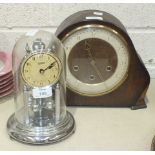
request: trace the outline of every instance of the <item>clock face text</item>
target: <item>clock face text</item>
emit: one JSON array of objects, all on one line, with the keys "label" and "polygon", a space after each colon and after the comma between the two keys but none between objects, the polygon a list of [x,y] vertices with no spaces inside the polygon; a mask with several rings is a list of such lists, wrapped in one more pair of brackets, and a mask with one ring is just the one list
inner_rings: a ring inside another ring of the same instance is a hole
[{"label": "clock face text", "polygon": [[123,83],[127,76],[129,63],[129,59],[127,43],[122,36],[112,29],[105,26],[97,25],[93,25],[86,26],[82,26],[79,28],[73,30],[66,35],[63,39],[63,43],[65,47],[66,51],[66,58],[67,82],[67,86],[72,90],[82,95],[91,96],[96,96],[105,94],[111,92]]},{"label": "clock face text", "polygon": [[61,71],[61,64],[58,58],[56,57],[52,54],[42,53],[38,53],[40,54],[35,54],[29,57],[24,61],[21,69],[21,73],[24,80],[27,84],[33,87],[43,87],[54,84],[55,83],[58,81]]}]

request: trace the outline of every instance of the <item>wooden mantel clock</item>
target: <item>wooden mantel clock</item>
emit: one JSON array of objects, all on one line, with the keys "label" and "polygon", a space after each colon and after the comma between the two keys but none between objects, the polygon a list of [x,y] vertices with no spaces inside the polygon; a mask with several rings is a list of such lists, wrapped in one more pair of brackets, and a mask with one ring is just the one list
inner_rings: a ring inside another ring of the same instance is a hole
[{"label": "wooden mantel clock", "polygon": [[150,77],[142,61],[138,55],[130,38],[126,30],[119,20],[115,17],[105,12],[96,10],[84,10],[76,13],[70,16],[65,20],[61,24],[57,29],[56,34],[65,46],[66,52],[67,84],[67,104],[73,106],[94,106],[117,107],[131,107],[131,109],[137,109],[146,107],[145,98],[146,93],[150,82]]}]

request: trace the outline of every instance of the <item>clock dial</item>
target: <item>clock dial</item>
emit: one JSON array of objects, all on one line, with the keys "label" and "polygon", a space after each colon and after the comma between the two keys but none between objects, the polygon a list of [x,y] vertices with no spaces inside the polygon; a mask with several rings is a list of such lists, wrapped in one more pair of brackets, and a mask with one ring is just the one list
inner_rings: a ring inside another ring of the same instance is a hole
[{"label": "clock dial", "polygon": [[66,49],[67,65],[67,83],[68,87],[77,93],[88,96],[96,96],[100,95],[105,94],[114,90],[124,81],[127,76],[129,61],[128,49],[127,44],[123,37],[119,35],[116,31],[105,26],[97,25],[93,25],[86,26],[82,26],[79,28],[72,31],[63,38],[63,43]]},{"label": "clock dial", "polygon": [[29,57],[23,62],[21,70],[21,74],[25,82],[29,85],[35,87],[43,87],[54,84],[55,83],[58,81],[61,71],[61,64],[58,58],[53,55],[54,54],[41,53],[39,54],[34,54]]},{"label": "clock dial", "polygon": [[72,49],[69,55],[68,59],[69,69],[72,75],[80,81],[86,83],[91,84],[95,84],[100,83],[105,81],[113,75],[116,69],[117,65],[117,55],[115,49],[107,42],[103,40],[96,38],[90,38],[82,40],[75,45]]}]

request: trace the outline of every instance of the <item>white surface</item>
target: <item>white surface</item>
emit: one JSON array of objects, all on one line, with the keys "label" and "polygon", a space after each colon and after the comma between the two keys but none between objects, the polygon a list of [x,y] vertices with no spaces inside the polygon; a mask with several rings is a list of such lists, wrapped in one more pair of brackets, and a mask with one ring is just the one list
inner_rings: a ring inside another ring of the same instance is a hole
[{"label": "white surface", "polygon": [[73,107],[67,108],[73,115],[75,119],[76,123],[76,131],[72,136],[65,140],[59,143],[53,145],[39,146],[33,146],[20,143],[13,140],[10,140],[6,130],[6,123],[9,117],[14,111],[14,107],[13,100],[11,99],[7,101],[1,101],[0,108],[0,125],[1,123],[0,132],[0,139],[1,137],[0,146],[0,150],[34,150],[38,151],[45,150],[101,150],[150,150],[152,139],[155,134],[155,100],[154,96],[155,84],[155,80],[152,80],[147,95],[149,101],[146,109],[135,110],[131,110],[128,108],[95,108]]},{"label": "white surface", "polygon": [[101,3],[103,4],[82,4],[78,3],[74,4],[60,4],[55,4],[0,4],[0,50],[8,52],[12,52],[12,50],[16,40],[25,32],[32,31],[36,29],[40,29],[47,30],[54,32],[61,22],[70,15],[76,12],[81,10],[92,9],[96,9],[106,11],[112,14],[118,18],[124,25],[127,29],[129,33],[137,51],[141,57],[145,64],[149,64],[149,68],[148,68],[152,78],[155,78],[155,51],[154,53],[155,47],[155,17],[154,19],[155,13],[155,4],[107,4]]},{"label": "white surface", "polygon": [[7,28],[21,27],[25,27],[44,26],[49,26],[49,4],[11,4],[8,3],[4,4],[0,4],[0,27]]},{"label": "white surface", "polygon": [[46,98],[52,96],[52,91],[51,87],[47,87],[49,86],[42,88],[33,88],[32,90],[32,94],[34,98]]},{"label": "white surface", "polygon": [[140,4],[106,4],[102,3],[96,4],[82,4],[76,3],[78,4],[51,4],[50,7],[50,14],[49,19],[50,17],[50,23],[55,26],[57,26],[61,23],[63,19],[72,14],[78,11],[83,10],[93,9],[98,10],[102,10],[110,13],[114,15],[123,22],[126,27],[138,28],[145,27],[154,27],[155,25],[155,20],[154,16],[155,12],[154,13],[155,8],[155,4],[146,4],[148,3]]},{"label": "white surface", "polygon": [[0,27],[7,28],[21,27],[50,26],[58,26],[62,21],[65,18],[73,13],[74,13],[81,10],[94,9],[106,11],[114,15],[120,19],[124,23],[126,27],[135,27],[139,28],[144,27],[154,27],[155,25],[155,20],[154,16],[155,4],[146,4],[148,3],[140,4],[103,4],[105,3],[99,4],[88,4],[76,3],[66,4],[64,3],[60,4],[56,3],[50,4],[9,4],[5,3],[7,4],[0,4]]}]

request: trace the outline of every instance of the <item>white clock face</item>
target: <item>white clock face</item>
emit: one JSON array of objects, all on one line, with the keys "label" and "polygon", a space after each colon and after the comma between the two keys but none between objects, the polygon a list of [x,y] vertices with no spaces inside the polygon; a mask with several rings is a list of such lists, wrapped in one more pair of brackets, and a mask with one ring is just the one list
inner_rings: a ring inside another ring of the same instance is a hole
[{"label": "white clock face", "polygon": [[63,43],[65,47],[66,51],[66,60],[67,66],[66,64],[67,74],[67,86],[73,91],[82,95],[89,96],[96,96],[108,93],[114,90],[123,83],[127,76],[128,69],[129,63],[129,58],[127,44],[125,40],[115,31],[110,28],[104,26],[98,25],[91,25],[87,26],[83,26],[76,29],[72,31],[63,38]]}]

